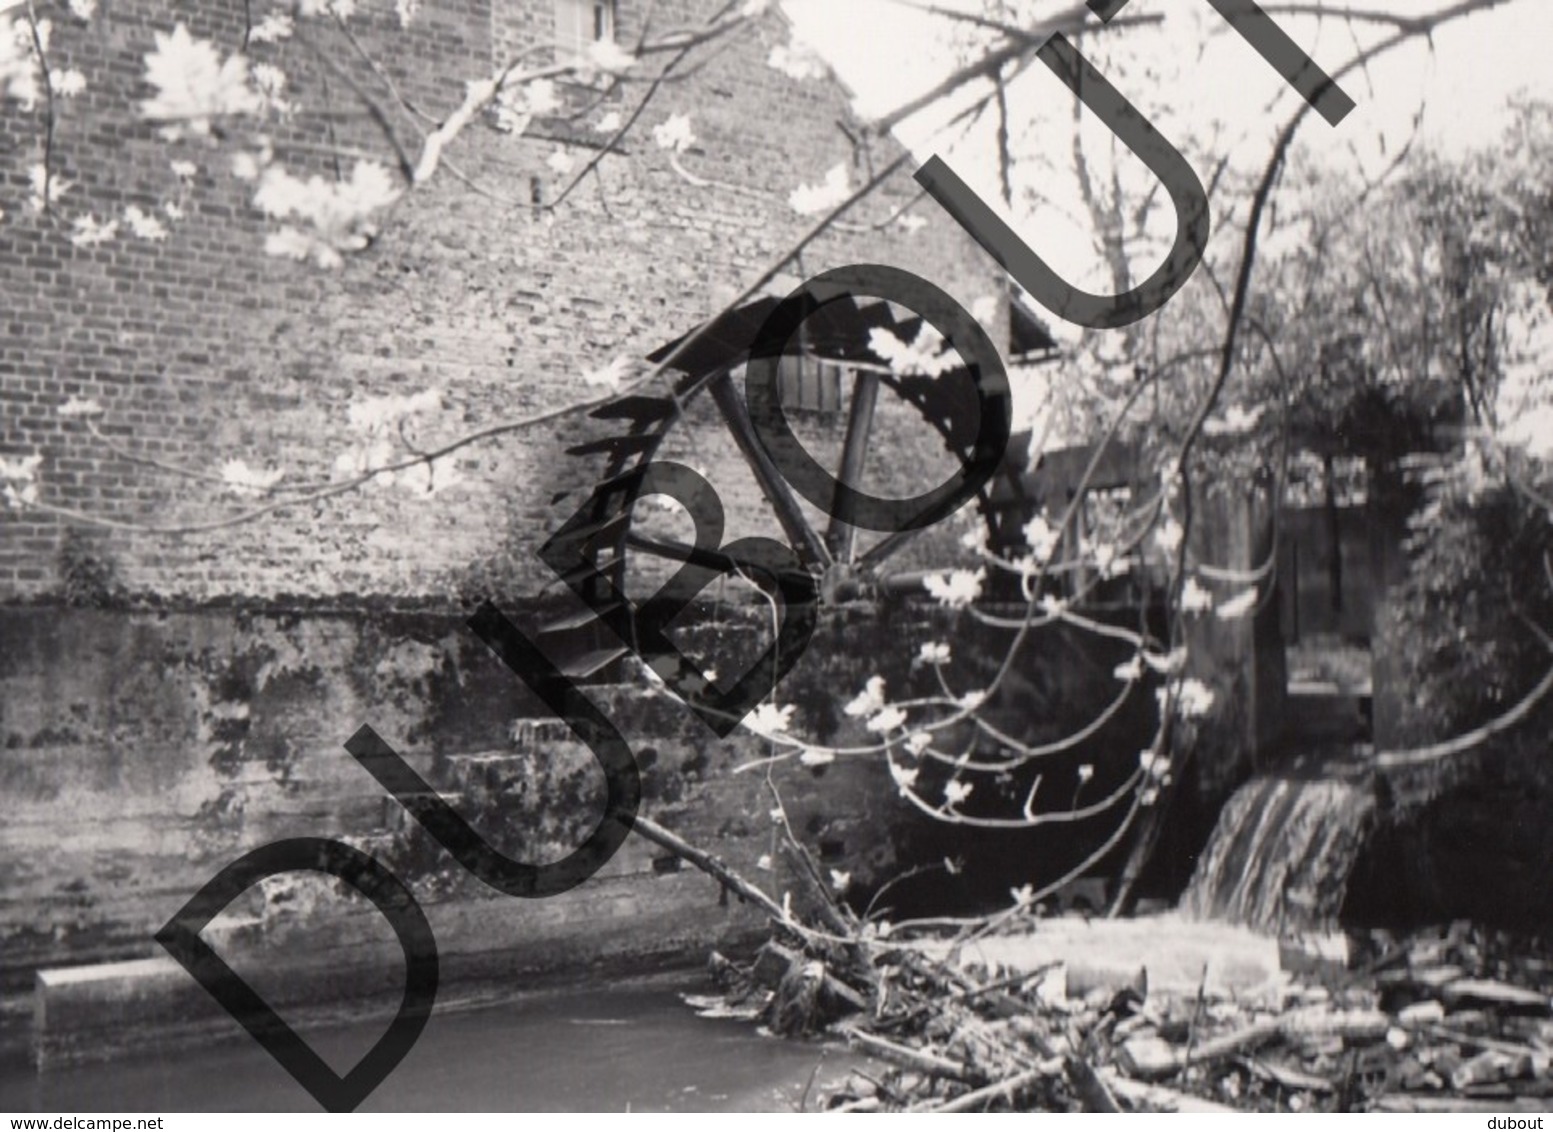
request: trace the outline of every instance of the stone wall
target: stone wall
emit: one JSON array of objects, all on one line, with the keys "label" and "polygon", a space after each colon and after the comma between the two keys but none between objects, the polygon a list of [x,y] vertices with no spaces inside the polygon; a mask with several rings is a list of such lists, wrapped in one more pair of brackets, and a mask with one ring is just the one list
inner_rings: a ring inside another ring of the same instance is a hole
[{"label": "stone wall", "polygon": [[[0,833],[0,1046],[23,1044],[35,971],[160,956],[153,933],[221,869],[249,850],[288,837],[339,837],[375,856],[409,884],[434,927],[449,996],[523,987],[531,978],[594,969],[628,972],[655,961],[693,960],[761,929],[760,919],[724,896],[715,883],[636,836],[596,876],[557,898],[518,901],[487,889],[454,862],[342,747],[360,725],[369,724],[499,850],[517,859],[556,860],[584,838],[601,810],[602,777],[589,753],[458,619],[438,614],[216,610],[177,612],[28,609],[0,610],[0,789],[9,811]],[[848,874],[847,895],[861,902],[913,863],[936,866],[881,901],[891,917],[940,906],[1000,907],[1015,884],[1049,880],[1097,846],[1114,825],[1108,816],[1022,835],[955,828],[921,815],[899,797],[881,756],[846,758],[811,768],[791,758],[762,773],[768,744],[743,730],[718,740],[681,706],[638,685],[587,690],[631,742],[643,777],[643,812],[802,909],[815,898],[783,855],[771,813],[778,793],[792,828],[823,870]],[[402,960],[386,922],[360,898],[289,872],[236,900],[208,932],[227,961],[281,1001],[336,1004],[397,994]],[[874,740],[842,708],[875,672],[900,699],[934,692],[934,675],[910,661],[925,640],[949,642],[966,687],[991,678],[1006,631],[991,632],[967,616],[899,608],[842,610],[827,619],[779,695],[797,706],[793,732],[845,747]],[[1026,743],[1056,738],[1095,716],[1116,694],[1113,670],[1128,646],[1059,628],[1035,635],[987,716]],[[1088,744],[1000,781],[984,780],[970,812],[1016,809],[1039,771],[1042,806],[1101,796],[1130,773],[1152,723],[1152,694],[1145,687]],[[682,646],[730,670],[752,627],[733,613],[683,634]],[[919,786],[933,800],[945,768],[925,768]],[[944,740],[994,755],[968,731]],[[960,858],[965,875],[943,879],[942,858]],[[1096,768],[1087,786],[1075,776],[1084,762]]]},{"label": "stone wall", "polygon": [[[458,620],[432,615],[142,614],[32,609],[0,614],[0,786],[10,811],[0,839],[0,947],[6,1045],[23,1039],[33,974],[38,969],[159,956],[154,932],[222,868],[250,849],[290,836],[335,837],[362,848],[404,879],[428,913],[441,950],[444,984],[521,986],[527,975],[605,966],[620,972],[663,955],[685,960],[760,924],[708,880],[637,837],[580,888],[546,900],[516,900],[489,890],[458,866],[343,748],[344,741],[367,722],[499,850],[518,860],[557,860],[588,835],[602,809],[603,779],[589,751]],[[779,890],[793,881],[757,868],[757,859],[776,849],[771,797],[760,775],[731,773],[766,750],[746,732],[718,741],[681,707],[634,688],[594,693],[629,736],[642,774],[644,812]],[[238,899],[210,929],[228,960],[269,980],[283,994],[343,999],[390,988],[401,960],[387,924],[365,901],[308,874],[287,873]],[[862,877],[892,866],[880,767],[853,763],[816,774],[784,772],[777,779],[796,828]],[[847,660],[815,656],[793,693],[820,710],[829,699],[814,682]],[[699,643],[712,648],[719,630],[706,628]]]}]

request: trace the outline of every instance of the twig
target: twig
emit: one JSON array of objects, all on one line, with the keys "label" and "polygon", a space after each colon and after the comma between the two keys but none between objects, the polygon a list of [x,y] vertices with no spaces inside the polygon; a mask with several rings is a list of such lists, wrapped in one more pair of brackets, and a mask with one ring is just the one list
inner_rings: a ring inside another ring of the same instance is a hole
[{"label": "twig", "polygon": [[951,1061],[938,1055],[896,1043],[863,1030],[849,1027],[842,1031],[848,1041],[860,1046],[872,1053],[911,1070],[923,1072],[933,1076],[946,1077],[961,1081],[985,1081],[985,1075],[962,1063]]},{"label": "twig", "polygon": [[1234,1113],[1238,1110],[1160,1085],[1136,1081],[1111,1071],[1103,1071],[1102,1078],[1113,1092],[1135,1105],[1145,1105],[1153,1109],[1168,1112]]},{"label": "twig", "polygon": [[1011,1097],[1019,1092],[1032,1086],[1051,1079],[1060,1071],[1060,1063],[1056,1066],[1044,1064],[1015,1075],[1004,1080],[970,1092],[944,1103],[933,1105],[929,1104],[913,1106],[906,1111],[940,1113],[969,1112],[998,1100]]},{"label": "twig", "polygon": [[718,880],[722,885],[749,902],[756,905],[781,924],[800,929],[780,905],[767,894],[746,881],[718,859],[693,846],[654,821],[638,814],[632,821],[633,831],[667,849]]},{"label": "twig", "polygon": [[1205,961],[1203,968],[1195,1003],[1189,1025],[1186,1045],[1182,1060],[1183,1070],[1190,1064],[1197,1028],[1205,1003],[1205,992],[1208,973],[1208,965]]},{"label": "twig", "polygon": [[1076,1056],[1068,1056],[1064,1061],[1064,1066],[1069,1079],[1088,1112],[1117,1113],[1122,1111],[1106,1082],[1088,1062]]}]

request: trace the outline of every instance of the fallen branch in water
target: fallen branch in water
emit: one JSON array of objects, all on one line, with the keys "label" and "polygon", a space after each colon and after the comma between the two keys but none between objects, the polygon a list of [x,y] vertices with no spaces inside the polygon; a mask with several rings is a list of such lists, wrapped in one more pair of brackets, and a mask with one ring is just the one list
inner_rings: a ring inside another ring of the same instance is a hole
[{"label": "fallen branch in water", "polygon": [[947,1059],[927,1051],[901,1045],[857,1028],[847,1027],[842,1031],[847,1040],[875,1055],[908,1069],[933,1075],[964,1081],[983,1081],[986,1075],[974,1071],[968,1066]]},{"label": "fallen branch in water", "polygon": [[[861,992],[838,977],[826,966],[820,973],[820,983],[831,999],[853,1010],[867,1011],[874,990],[872,968],[863,968],[867,957],[856,941],[845,937],[828,936],[804,925],[772,897],[740,876],[719,859],[692,845],[671,831],[648,818],[637,815],[632,823],[635,831],[711,876],[727,889],[763,910],[779,926],[814,949],[827,954],[845,953],[858,980],[868,982],[868,993]],[[782,956],[790,970],[800,967],[805,957],[773,942],[766,946]]]},{"label": "fallen branch in water", "polygon": [[633,818],[632,827],[635,832],[659,845],[707,873],[741,898],[759,907],[779,923],[794,930],[795,934],[806,935],[808,931],[791,918],[781,906],[767,894],[745,880],[717,858],[693,846],[677,835],[648,818],[638,814]]},{"label": "fallen branch in water", "polygon": [[1021,1091],[1060,1075],[1064,1067],[1059,1059],[1047,1062],[998,1082],[970,1092],[947,1102],[914,1106],[906,1111],[939,1113],[970,1112],[996,1101],[1004,1099],[1010,1099]]}]

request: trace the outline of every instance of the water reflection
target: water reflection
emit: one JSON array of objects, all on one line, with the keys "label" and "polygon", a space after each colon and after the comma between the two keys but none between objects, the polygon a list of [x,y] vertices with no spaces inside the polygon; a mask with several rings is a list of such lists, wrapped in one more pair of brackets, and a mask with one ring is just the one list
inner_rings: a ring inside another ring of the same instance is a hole
[{"label": "water reflection", "polygon": [[[693,972],[622,985],[531,994],[503,1005],[435,1014],[416,1047],[359,1111],[580,1111],[790,1111],[799,1106],[807,1089],[811,1108],[823,1088],[838,1081],[855,1061],[843,1050],[761,1037],[749,1023],[698,1018],[679,998],[681,992],[706,992],[705,976]],[[133,1059],[40,1074],[14,1064],[0,1071],[0,1107],[43,1112],[316,1111],[314,1101],[254,1043],[241,1039],[193,1050],[155,1050],[152,1045]],[[377,1040],[382,1022],[306,1033],[322,1056],[338,1069]]]}]

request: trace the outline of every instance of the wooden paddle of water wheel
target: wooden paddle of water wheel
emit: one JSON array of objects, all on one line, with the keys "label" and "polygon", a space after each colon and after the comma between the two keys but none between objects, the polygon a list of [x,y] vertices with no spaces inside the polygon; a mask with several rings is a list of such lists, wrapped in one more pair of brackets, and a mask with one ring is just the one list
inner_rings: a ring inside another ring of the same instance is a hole
[{"label": "wooden paddle of water wheel", "polygon": [[[973,364],[950,346],[929,374],[895,373],[875,349],[884,334],[903,344],[918,343],[925,319],[883,299],[845,293],[808,306],[778,357],[750,362],[751,347],[783,299],[766,293],[654,352],[648,359],[674,375],[671,391],[626,396],[593,412],[612,434],[568,449],[571,457],[602,461],[591,497],[546,548],[546,557],[589,608],[542,624],[547,648],[579,682],[618,680],[618,663],[631,652],[655,656],[641,629],[644,610],[661,620],[696,599],[761,603],[780,595],[789,618],[797,606],[810,618],[843,606],[866,610],[894,600],[931,602],[924,578],[980,565],[971,519],[993,549],[1017,546],[1031,506],[1025,481],[1026,443],[1008,443],[1010,402],[1002,369],[980,389]],[[1017,358],[1050,351],[1054,343],[1027,312],[1018,313],[1007,351]],[[807,480],[793,483],[791,451],[774,459],[771,436],[775,421],[811,466]],[[751,381],[751,370],[765,364],[764,385]],[[989,435],[1000,439],[993,459],[986,456]],[[949,518],[912,522],[933,509]],[[987,577],[987,597],[1006,579]]]}]

